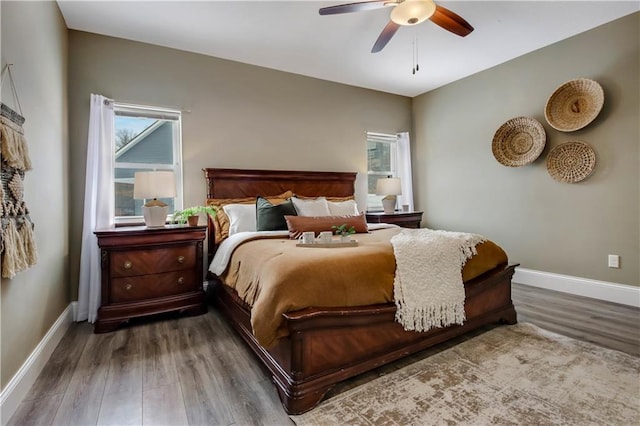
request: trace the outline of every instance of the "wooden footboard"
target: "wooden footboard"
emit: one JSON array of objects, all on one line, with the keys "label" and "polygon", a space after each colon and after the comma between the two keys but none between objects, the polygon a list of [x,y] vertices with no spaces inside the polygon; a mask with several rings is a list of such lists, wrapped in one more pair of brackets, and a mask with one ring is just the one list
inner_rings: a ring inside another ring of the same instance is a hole
[{"label": "wooden footboard", "polygon": [[465,304],[466,320],[464,324],[431,330],[427,332],[407,332],[395,320],[395,304],[386,304],[349,308],[311,308],[285,314],[285,321],[290,335],[280,339],[276,346],[267,350],[258,343],[252,334],[249,310],[232,289],[220,284],[214,286],[217,305],[271,373],[284,408],[290,414],[300,414],[313,408],[336,383],[452,338],[490,323],[503,322],[510,324],[516,323],[516,314],[511,299],[511,281],[516,265],[499,267],[465,283]]}]

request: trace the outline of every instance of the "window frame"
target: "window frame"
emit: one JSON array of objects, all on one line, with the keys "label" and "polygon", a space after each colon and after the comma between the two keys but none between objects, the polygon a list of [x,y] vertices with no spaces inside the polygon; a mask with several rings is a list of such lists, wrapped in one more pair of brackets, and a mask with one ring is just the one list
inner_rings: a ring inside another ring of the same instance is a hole
[{"label": "window frame", "polygon": [[[382,202],[383,195],[373,194],[369,193],[369,180],[370,176],[377,175],[380,177],[399,177],[398,150],[398,139],[397,134],[391,134],[372,132],[366,131],[366,138],[367,160],[367,211],[374,212],[383,211]],[[369,156],[369,143],[371,142],[387,144],[390,146],[391,164],[391,170],[381,171],[373,171],[370,169]],[[377,203],[372,203],[372,200],[377,200]]]},{"label": "window frame", "polygon": [[[131,104],[114,101],[114,117],[119,116],[140,117],[144,118],[168,120],[175,120],[175,125],[173,126],[172,145],[173,164],[116,162],[116,137],[115,120],[112,144],[111,148],[114,153],[112,167],[114,171],[113,183],[115,196],[115,188],[116,182],[122,182],[122,179],[116,179],[115,174],[116,169],[132,169],[148,171],[173,171],[176,185],[176,196],[174,199],[174,211],[182,210],[183,206],[183,173],[182,150],[182,116],[181,111],[162,107],[143,105]],[[122,226],[126,224],[143,223],[145,218],[141,215],[129,216],[116,216],[116,206],[114,201],[114,210],[110,213],[114,219],[115,226]],[[168,216],[167,220],[173,221],[173,211]]]}]

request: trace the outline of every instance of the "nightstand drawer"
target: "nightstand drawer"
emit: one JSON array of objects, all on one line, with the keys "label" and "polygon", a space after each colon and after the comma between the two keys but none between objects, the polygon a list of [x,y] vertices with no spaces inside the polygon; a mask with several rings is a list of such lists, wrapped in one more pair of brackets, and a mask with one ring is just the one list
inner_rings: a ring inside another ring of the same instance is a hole
[{"label": "nightstand drawer", "polygon": [[423,212],[408,212],[397,212],[392,213],[374,212],[366,212],[366,219],[368,223],[386,223],[398,225],[398,226],[408,228],[419,228],[421,223]]},{"label": "nightstand drawer", "polygon": [[110,291],[110,302],[114,303],[148,299],[182,293],[196,289],[199,285],[195,272],[192,268],[191,270],[178,271],[133,277],[117,278],[113,279]]},{"label": "nightstand drawer", "polygon": [[127,277],[165,272],[193,269],[196,263],[196,249],[194,245],[188,245],[169,248],[141,250],[134,250],[123,252],[112,252],[110,261],[111,277]]},{"label": "nightstand drawer", "polygon": [[204,266],[203,261],[203,242],[206,236],[207,226],[165,225],[167,226],[151,229],[143,226],[123,227],[95,231],[101,251],[102,278],[101,305],[98,310],[94,330],[97,333],[113,331],[133,318],[175,311],[191,315],[198,315],[206,312],[205,294],[202,287]]}]

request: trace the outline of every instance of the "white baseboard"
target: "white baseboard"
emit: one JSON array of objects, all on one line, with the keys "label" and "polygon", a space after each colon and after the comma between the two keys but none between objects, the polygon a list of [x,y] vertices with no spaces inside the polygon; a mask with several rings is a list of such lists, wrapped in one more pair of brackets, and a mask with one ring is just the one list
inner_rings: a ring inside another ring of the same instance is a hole
[{"label": "white baseboard", "polygon": [[516,283],[558,291],[567,293],[626,305],[640,308],[640,287],[636,287],[627,285],[595,280],[527,269],[517,267],[512,281]]},{"label": "white baseboard", "polygon": [[78,301],[72,301],[70,305],[72,309],[72,318],[74,322],[78,322]]},{"label": "white baseboard", "polygon": [[42,370],[60,341],[68,329],[72,322],[72,314],[73,308],[71,303],[58,318],[10,381],[0,394],[0,411],[1,415],[0,424],[5,425],[13,415]]}]

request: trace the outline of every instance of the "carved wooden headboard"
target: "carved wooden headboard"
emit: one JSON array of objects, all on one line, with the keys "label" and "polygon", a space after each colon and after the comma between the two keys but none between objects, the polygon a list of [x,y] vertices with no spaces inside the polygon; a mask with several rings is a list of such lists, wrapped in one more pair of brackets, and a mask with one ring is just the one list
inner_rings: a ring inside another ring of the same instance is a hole
[{"label": "carved wooden headboard", "polygon": [[[356,173],[352,172],[283,171],[279,170],[257,170],[205,168],[204,173],[207,184],[207,199],[216,198],[237,198],[262,196],[280,194],[290,189],[296,195],[312,197],[321,196],[343,197],[354,196]],[[214,222],[209,218],[208,222],[209,228],[208,242],[209,258],[209,263],[215,251],[213,232]]]}]

